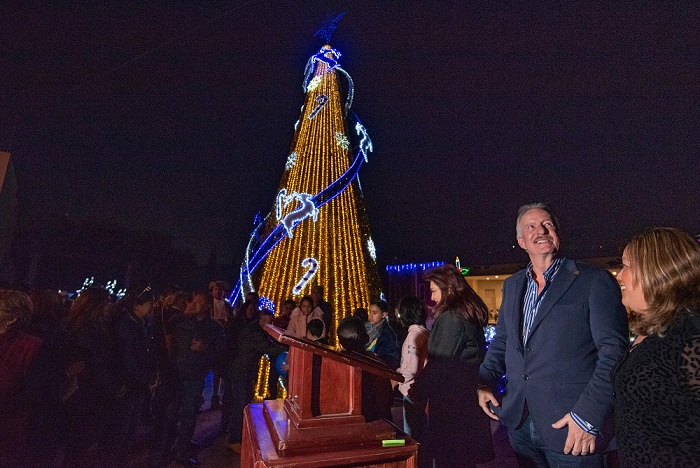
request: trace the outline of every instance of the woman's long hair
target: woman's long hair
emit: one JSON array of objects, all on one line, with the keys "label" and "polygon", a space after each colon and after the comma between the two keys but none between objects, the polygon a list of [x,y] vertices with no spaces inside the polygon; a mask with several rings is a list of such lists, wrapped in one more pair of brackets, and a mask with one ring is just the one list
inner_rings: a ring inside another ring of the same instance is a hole
[{"label": "woman's long hair", "polygon": [[700,244],[690,235],[675,228],[662,227],[649,229],[633,237],[626,248],[631,265],[633,279],[641,284],[642,291],[649,310],[644,314],[635,314],[632,323],[632,328],[636,333],[646,335],[653,334],[662,335],[678,315],[691,311],[700,312]]},{"label": "woman's long hair", "polygon": [[430,270],[423,275],[423,280],[432,282],[441,290],[441,299],[434,309],[435,315],[438,316],[445,311],[449,310],[456,314],[460,314],[465,319],[473,323],[485,326],[488,322],[488,311],[486,306],[483,301],[467,283],[458,268],[452,265],[445,265]]},{"label": "woman's long hair", "polygon": [[400,301],[398,306],[400,319],[406,327],[408,327],[415,324],[424,326],[426,322],[426,313],[422,303],[416,296],[405,296]]},{"label": "woman's long hair", "polygon": [[109,329],[112,324],[113,316],[109,293],[106,289],[98,287],[90,287],[81,292],[70,308],[69,320],[72,330],[80,329],[89,324],[91,326],[105,333],[109,333]]}]

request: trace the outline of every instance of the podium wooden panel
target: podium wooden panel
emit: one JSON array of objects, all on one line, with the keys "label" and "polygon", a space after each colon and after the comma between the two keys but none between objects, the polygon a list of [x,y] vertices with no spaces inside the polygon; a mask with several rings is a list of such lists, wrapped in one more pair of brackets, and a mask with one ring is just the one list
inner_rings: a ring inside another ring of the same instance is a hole
[{"label": "podium wooden panel", "polygon": [[[284,400],[270,400],[250,405],[245,409],[241,461],[241,467],[317,467],[336,466],[416,467],[418,444],[386,420],[366,422],[361,407],[362,371],[397,381],[403,381],[403,377],[380,362],[362,355],[341,353],[328,346],[286,335],[284,330],[268,325],[265,330],[279,342],[290,346],[288,361],[290,367],[288,397]],[[406,446],[382,448],[382,440],[404,438]]]}]

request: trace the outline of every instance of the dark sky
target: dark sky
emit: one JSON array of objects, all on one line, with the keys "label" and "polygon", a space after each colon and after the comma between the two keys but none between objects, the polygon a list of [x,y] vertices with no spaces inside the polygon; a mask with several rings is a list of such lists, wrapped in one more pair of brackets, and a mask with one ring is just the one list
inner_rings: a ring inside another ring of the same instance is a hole
[{"label": "dark sky", "polygon": [[302,83],[305,61],[324,43],[313,35],[328,12],[347,11],[330,43],[343,54],[341,64],[355,79],[355,110],[374,141],[374,152],[360,174],[380,263],[452,260],[458,254],[464,263],[489,263],[524,259],[514,248],[514,215],[521,202],[548,200],[562,220],[564,243],[579,256],[615,254],[623,239],[650,225],[672,225],[700,234],[700,131],[700,6],[666,7],[650,1],[600,7],[578,2],[277,1],[162,2],[54,2],[4,2],[0,9],[0,150],[11,151],[21,190],[22,224],[36,227],[60,215],[107,220],[140,228],[153,228],[172,233],[177,243],[204,256],[214,247],[222,260],[240,260],[257,211],[269,211],[280,180],[303,99]]}]

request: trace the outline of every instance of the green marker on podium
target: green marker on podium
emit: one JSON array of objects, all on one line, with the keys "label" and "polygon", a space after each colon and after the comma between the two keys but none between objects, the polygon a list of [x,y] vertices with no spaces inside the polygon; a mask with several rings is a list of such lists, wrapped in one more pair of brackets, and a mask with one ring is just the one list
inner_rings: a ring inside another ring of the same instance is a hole
[{"label": "green marker on podium", "polygon": [[382,447],[388,447],[405,446],[406,441],[403,439],[388,439],[386,440],[382,440]]}]

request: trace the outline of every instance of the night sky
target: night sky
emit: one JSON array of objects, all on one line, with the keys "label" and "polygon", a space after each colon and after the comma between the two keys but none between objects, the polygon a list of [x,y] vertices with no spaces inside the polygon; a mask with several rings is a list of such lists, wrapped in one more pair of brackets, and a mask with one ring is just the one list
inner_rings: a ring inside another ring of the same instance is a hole
[{"label": "night sky", "polygon": [[549,201],[561,219],[563,242],[575,256],[615,255],[625,238],[650,225],[671,225],[700,234],[700,131],[700,7],[659,7],[656,2],[632,2],[604,7],[575,2],[450,2],[377,1],[305,2],[238,1],[64,2],[4,2],[0,9],[0,150],[11,151],[20,188],[20,225],[32,230],[59,216],[101,220],[171,233],[177,244],[198,254],[202,260],[215,248],[221,261],[240,261],[256,212],[267,213],[272,205],[304,99],[302,84],[305,61],[324,44],[314,33],[328,13],[346,12],[331,40],[355,84],[354,108],[373,140],[374,150],[360,175],[380,264],[461,259],[466,265],[524,260],[524,254],[514,249],[514,218],[519,204],[535,200]]}]

